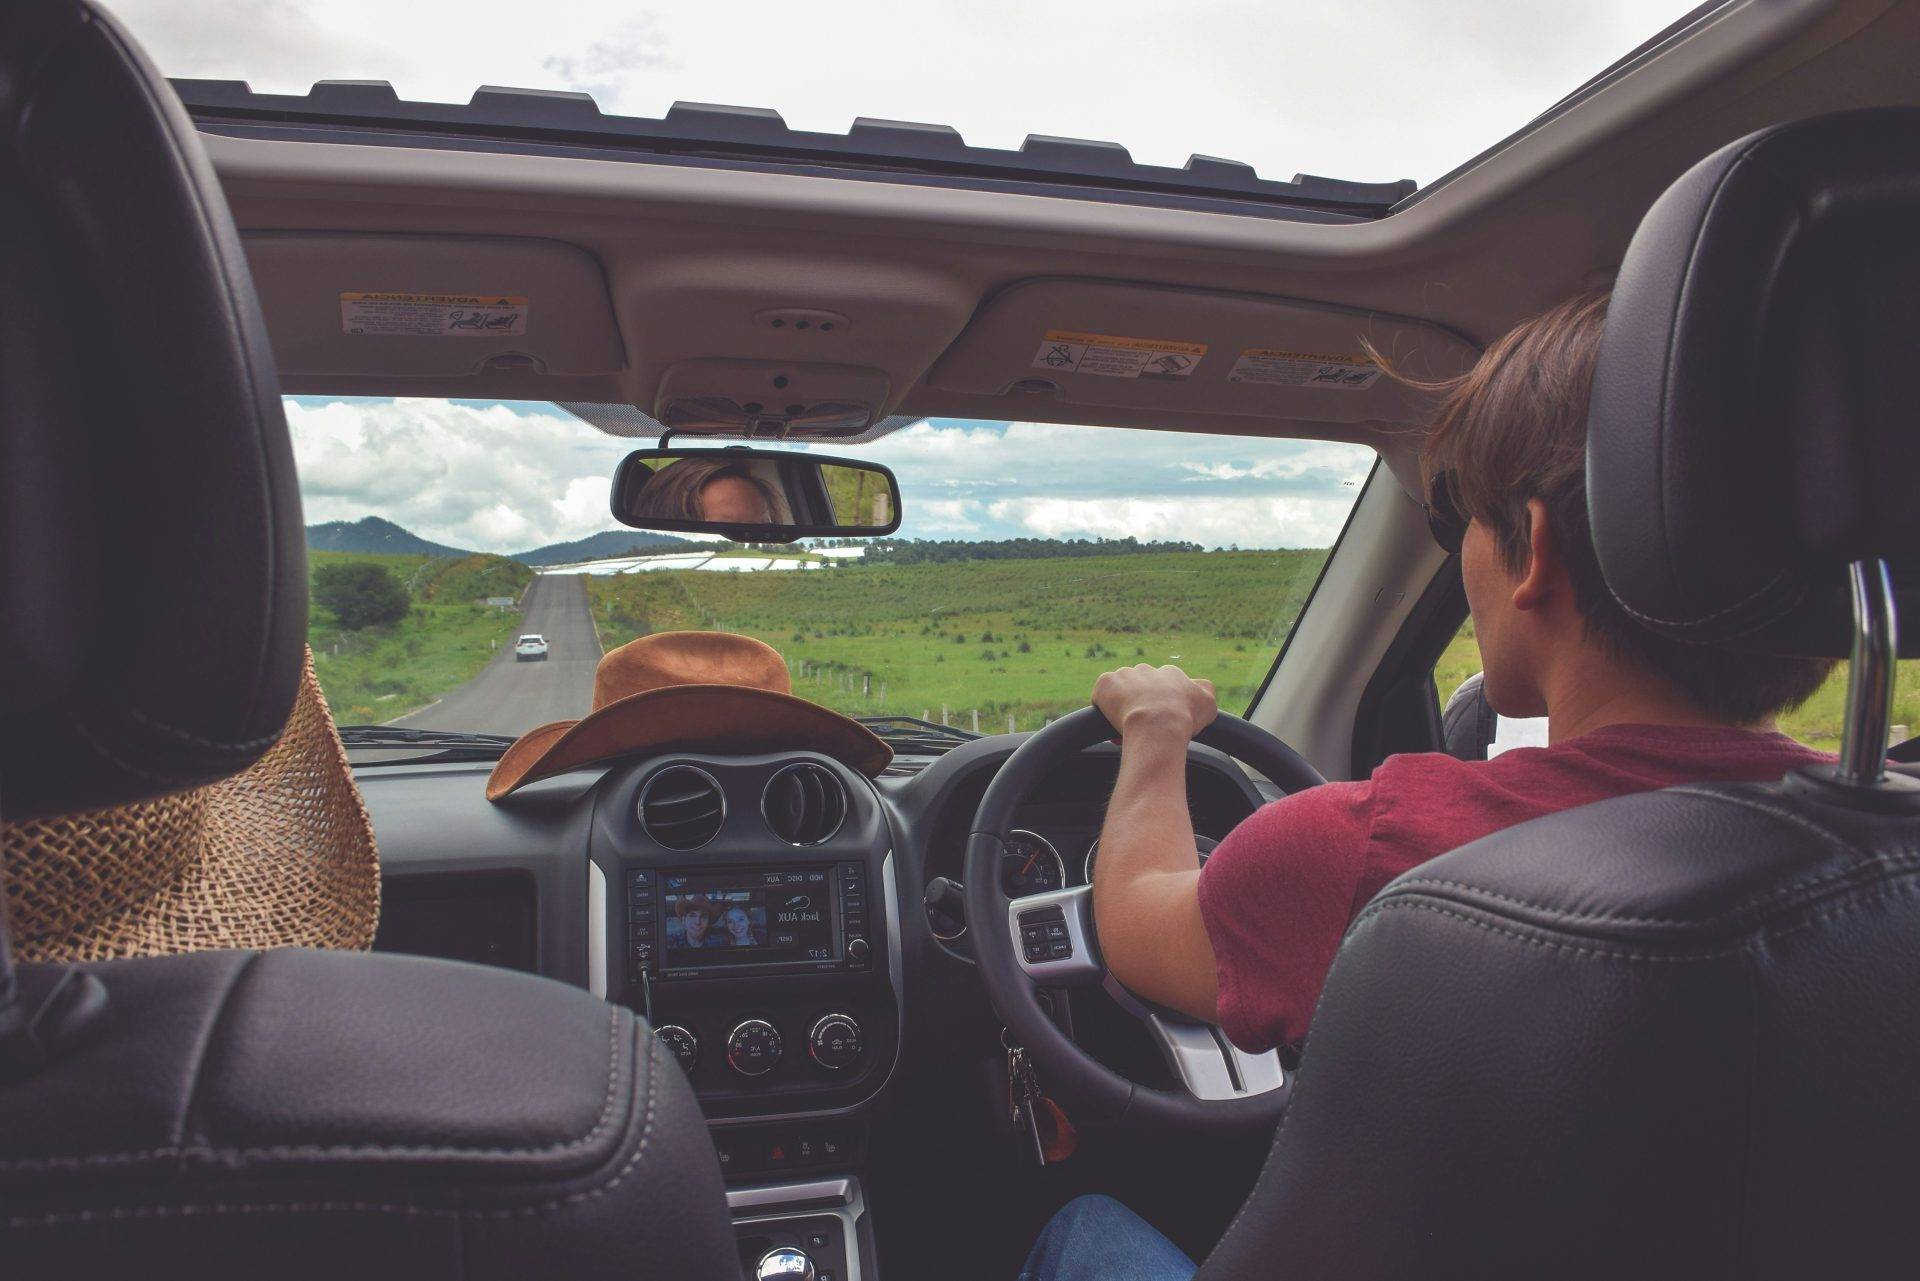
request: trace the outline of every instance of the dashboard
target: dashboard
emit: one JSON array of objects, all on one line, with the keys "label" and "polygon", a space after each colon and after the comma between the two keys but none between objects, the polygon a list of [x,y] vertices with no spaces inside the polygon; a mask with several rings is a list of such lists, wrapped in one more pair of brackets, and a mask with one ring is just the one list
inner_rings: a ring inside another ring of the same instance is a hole
[{"label": "dashboard", "polygon": [[[999,1052],[998,1028],[975,977],[963,910],[941,887],[958,888],[966,836],[986,785],[1025,736],[976,739],[939,757],[902,757],[872,780],[823,755],[674,753],[624,761],[531,784],[502,806],[484,800],[487,764],[363,765],[356,770],[381,850],[385,903],[376,948],[507,966],[576,984],[645,1015],[687,1073],[706,1113],[727,1179],[744,1184],[794,1171],[861,1170],[883,1105],[914,1092],[910,1060],[990,1059]],[[1118,764],[1116,750],[1090,749],[1040,782],[1019,817],[1020,836],[1001,866],[1003,888],[1023,894],[1085,883]],[[1268,798],[1245,772],[1221,754],[1195,746],[1189,755],[1189,806],[1206,847]]]}]

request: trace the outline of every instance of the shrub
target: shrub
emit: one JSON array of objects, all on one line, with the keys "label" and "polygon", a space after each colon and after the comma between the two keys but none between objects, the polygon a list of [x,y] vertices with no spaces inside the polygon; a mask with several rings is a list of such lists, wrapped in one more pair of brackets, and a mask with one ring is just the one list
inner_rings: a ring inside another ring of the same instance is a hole
[{"label": "shrub", "polygon": [[411,603],[406,588],[385,566],[371,562],[324,563],[314,571],[313,599],[332,612],[343,630],[356,631],[369,626],[395,623],[406,617]]}]

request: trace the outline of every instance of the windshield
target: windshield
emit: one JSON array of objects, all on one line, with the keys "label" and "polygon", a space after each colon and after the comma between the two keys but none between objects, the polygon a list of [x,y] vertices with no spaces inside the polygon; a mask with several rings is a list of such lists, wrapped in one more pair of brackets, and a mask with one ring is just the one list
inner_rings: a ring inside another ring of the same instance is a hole
[{"label": "windshield", "polygon": [[1695,7],[1697,0],[1595,0],[1573,5],[1524,0],[1373,0],[1317,5],[1208,0],[1178,5],[1122,0],[1092,13],[1046,5],[980,5],[959,0],[853,0],[827,7],[749,0],[725,4],[588,2],[534,5],[505,0],[293,0],[238,5],[231,0],[106,0],[169,76],[244,80],[261,92],[303,94],[318,79],[388,79],[404,98],[463,103],[483,84],[590,92],[604,112],[660,118],[676,100],[776,109],[793,128],[845,134],[857,116],[950,125],[972,146],[1018,149],[1029,133],[1116,142],[1141,163],[1182,167],[1194,153],[1243,161],[1270,180],[1302,173],[1369,181],[1415,180],[1425,186],[1526,124],[1635,46]]},{"label": "windshield", "polygon": [[[1225,709],[1243,711],[1266,676],[1373,465],[1373,451],[1353,444],[959,419],[920,421],[873,442],[824,450],[888,465],[901,481],[903,524],[895,537],[760,547],[617,527],[608,514],[608,483],[620,459],[640,442],[611,437],[549,404],[295,397],[286,402],[306,504],[313,601],[309,633],[322,685],[338,722],[511,735],[588,711],[599,654],[646,632],[707,628],[755,636],[786,657],[795,693],[858,717],[915,717],[974,733],[1029,730],[1086,702],[1096,675],[1124,663],[1172,663],[1217,683]],[[510,662],[516,641],[546,643],[545,663]]]}]

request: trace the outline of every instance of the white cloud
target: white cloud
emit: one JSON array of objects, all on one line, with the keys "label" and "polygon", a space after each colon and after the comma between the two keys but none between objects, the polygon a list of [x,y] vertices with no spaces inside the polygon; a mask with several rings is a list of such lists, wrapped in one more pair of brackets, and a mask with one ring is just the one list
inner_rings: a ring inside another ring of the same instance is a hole
[{"label": "white cloud", "polygon": [[1370,180],[1431,180],[1509,133],[1680,14],[1694,0],[1597,0],[1575,5],[1523,0],[1357,0],[1320,6],[1253,0],[1107,0],[1093,21],[1083,13],[1007,0],[833,0],[807,5],[778,0],[662,0],[641,10],[616,0],[532,5],[510,0],[107,0],[169,75],[248,79],[260,90],[301,93],[316,79],[389,78],[407,98],[463,102],[481,84],[589,90],[607,111],[658,116],[677,100],[776,108],[793,127],[843,133],[858,115],[954,125],[974,146],[1017,147],[1028,132],[1115,141],[1145,163],[1183,165],[1192,152],[1245,160],[1270,179],[1302,172]]},{"label": "white cloud", "polygon": [[608,484],[615,465],[634,443],[606,437],[560,411],[428,400],[289,402],[287,407],[308,521],[353,520],[369,514],[381,515],[435,541],[493,551],[515,551],[595,533],[613,524],[607,510]]},{"label": "white cloud", "polygon": [[[905,497],[902,536],[926,538],[1121,537],[1199,541],[1210,546],[1324,546],[1332,543],[1373,461],[1372,451],[1350,444],[1026,423],[921,422],[873,443],[843,450],[892,467]],[[287,405],[309,523],[380,515],[436,542],[489,551],[518,551],[588,535],[615,526],[607,510],[609,479],[623,454],[642,443],[609,437],[551,407],[440,401],[300,398]]]}]

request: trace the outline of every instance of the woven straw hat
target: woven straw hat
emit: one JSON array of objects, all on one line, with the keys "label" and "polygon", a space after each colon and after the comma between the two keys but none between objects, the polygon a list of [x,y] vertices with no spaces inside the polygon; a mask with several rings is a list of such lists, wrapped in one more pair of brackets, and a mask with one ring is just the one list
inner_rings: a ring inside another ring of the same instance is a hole
[{"label": "woven straw hat", "polygon": [[309,650],[297,699],[281,739],[250,768],[218,783],[150,802],[0,827],[0,866],[4,867],[13,947],[19,959],[37,962],[105,959],[214,949],[298,946],[355,949],[370,948],[379,910],[378,860],[372,827],[318,683]]},{"label": "woven straw hat", "polygon": [[597,663],[591,711],[585,718],[551,723],[526,732],[503,755],[489,777],[485,795],[496,802],[526,783],[619,755],[665,747],[693,750],[750,750],[809,749],[831,756],[869,775],[876,775],[891,761],[891,749],[860,722],[793,695],[786,661],[770,646],[754,638],[729,633],[681,631],[650,634],[607,652]]}]

